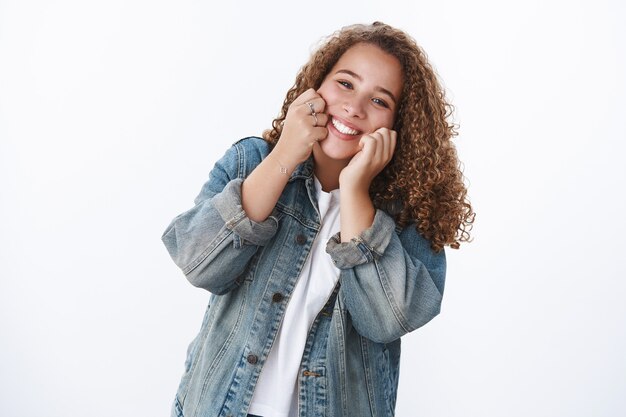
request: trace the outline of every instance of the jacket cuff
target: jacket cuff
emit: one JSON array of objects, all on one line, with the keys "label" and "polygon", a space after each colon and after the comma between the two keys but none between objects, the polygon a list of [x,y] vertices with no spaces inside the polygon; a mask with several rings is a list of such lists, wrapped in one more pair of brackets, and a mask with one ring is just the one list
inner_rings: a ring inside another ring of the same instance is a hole
[{"label": "jacket cuff", "polygon": [[349,269],[358,265],[370,262],[382,256],[391,239],[396,227],[394,220],[382,210],[377,209],[375,215],[374,220],[371,226],[356,237],[352,238],[349,242],[341,242],[340,233],[336,234],[329,239],[326,246],[326,251],[331,257],[336,267],[340,269]]},{"label": "jacket cuff", "polygon": [[261,222],[256,222],[248,218],[242,206],[241,199],[241,185],[245,179],[237,178],[226,184],[221,193],[217,194],[213,199],[213,205],[225,223],[226,228],[230,230],[241,239],[235,240],[235,245],[238,246],[237,242],[242,239],[247,243],[260,246],[266,245],[276,233],[278,228],[278,219],[272,214],[265,220]]}]

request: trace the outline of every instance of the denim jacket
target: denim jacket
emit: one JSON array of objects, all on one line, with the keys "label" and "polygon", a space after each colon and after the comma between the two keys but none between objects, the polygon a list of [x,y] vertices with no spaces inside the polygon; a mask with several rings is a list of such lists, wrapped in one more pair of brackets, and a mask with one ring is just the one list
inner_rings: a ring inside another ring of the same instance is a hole
[{"label": "denim jacket", "polygon": [[[212,292],[199,333],[189,346],[183,375],[173,404],[172,417],[245,417],[262,367],[270,351],[298,277],[320,228],[320,221],[314,185],[312,158],[299,165],[292,174],[271,215],[262,222],[254,222],[246,216],[241,203],[241,183],[271,150],[262,138],[250,137],[236,142],[216,164],[191,209],[174,218],[161,237],[173,260],[192,284]],[[446,265],[444,251],[436,253],[430,248],[430,242],[417,233],[413,223],[400,230],[389,214],[377,207],[372,226],[350,241],[341,243],[338,234],[329,239],[325,249],[341,272],[338,284],[309,330],[297,380],[299,416],[358,417],[394,415],[399,372],[400,337],[426,323],[439,313],[444,286]]]}]

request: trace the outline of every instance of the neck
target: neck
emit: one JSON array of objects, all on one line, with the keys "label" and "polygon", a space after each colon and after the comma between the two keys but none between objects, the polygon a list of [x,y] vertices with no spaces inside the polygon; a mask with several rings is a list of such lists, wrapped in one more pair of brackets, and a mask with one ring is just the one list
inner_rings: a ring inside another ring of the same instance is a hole
[{"label": "neck", "polygon": [[339,188],[339,175],[344,167],[349,163],[349,159],[345,160],[337,160],[329,158],[316,143],[313,150],[314,162],[314,172],[322,187],[322,191],[329,192]]}]

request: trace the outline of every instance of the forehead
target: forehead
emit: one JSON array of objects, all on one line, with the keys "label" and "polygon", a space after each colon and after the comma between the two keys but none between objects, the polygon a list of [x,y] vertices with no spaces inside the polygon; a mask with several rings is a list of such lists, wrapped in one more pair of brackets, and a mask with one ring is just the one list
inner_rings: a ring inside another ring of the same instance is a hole
[{"label": "forehead", "polygon": [[371,83],[387,89],[399,95],[402,89],[403,78],[402,73],[402,67],[398,59],[377,46],[366,43],[357,43],[343,53],[331,71],[332,74],[341,69],[348,69],[362,77],[364,82]]}]

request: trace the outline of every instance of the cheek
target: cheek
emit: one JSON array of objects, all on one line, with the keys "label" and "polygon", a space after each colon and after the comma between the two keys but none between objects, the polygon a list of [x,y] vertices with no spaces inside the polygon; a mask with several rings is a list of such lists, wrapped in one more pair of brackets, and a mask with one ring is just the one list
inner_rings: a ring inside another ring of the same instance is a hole
[{"label": "cheek", "polygon": [[323,97],[328,94],[330,88],[329,84],[327,80],[325,80],[325,82],[324,80],[318,89],[317,88],[317,93],[321,95]]},{"label": "cheek", "polygon": [[322,85],[317,91],[317,92],[327,103],[330,99],[331,101],[333,97],[332,91],[327,87],[329,86]]},{"label": "cheek", "polygon": [[379,121],[379,126],[384,127],[391,129],[393,128],[395,120],[393,115],[383,115]]}]

